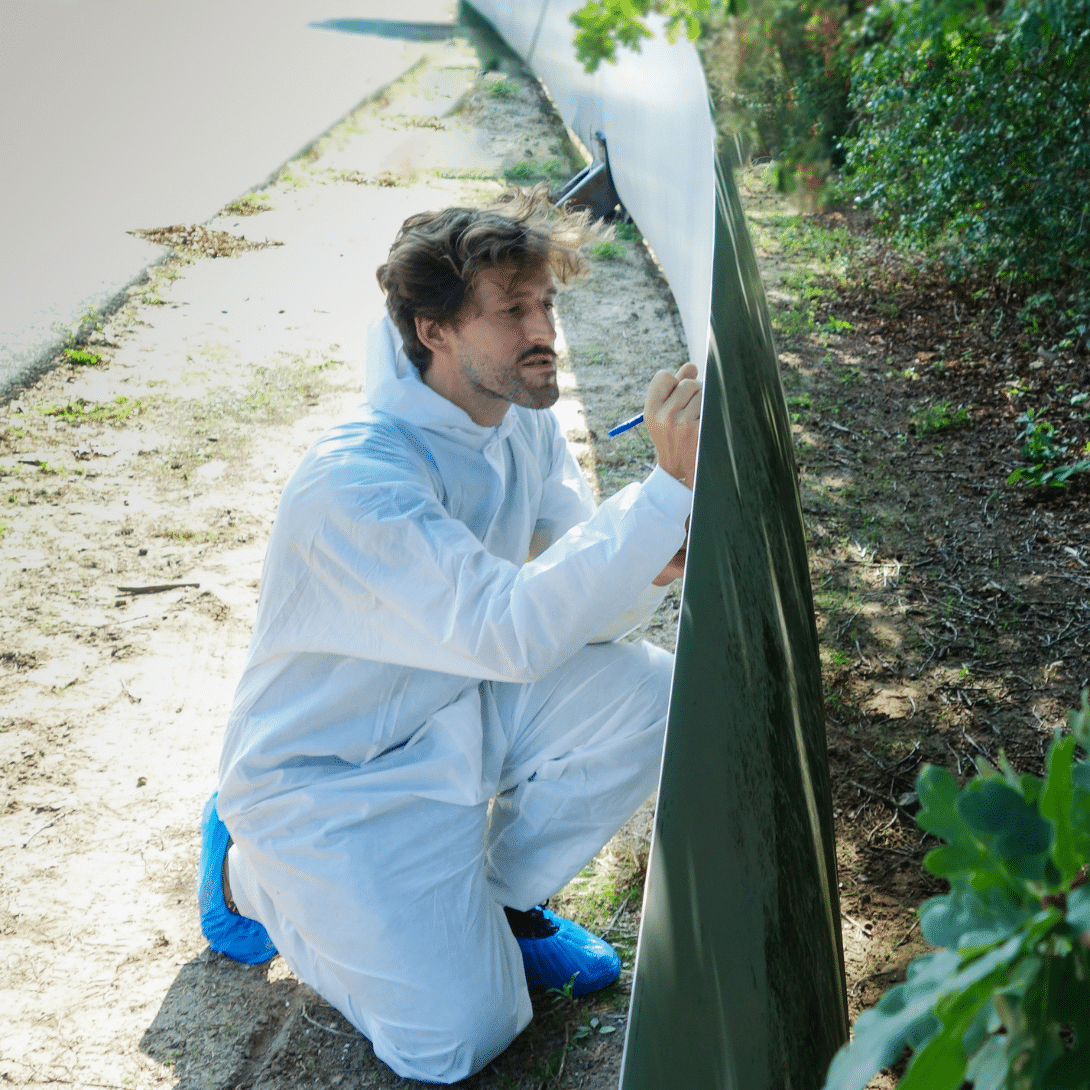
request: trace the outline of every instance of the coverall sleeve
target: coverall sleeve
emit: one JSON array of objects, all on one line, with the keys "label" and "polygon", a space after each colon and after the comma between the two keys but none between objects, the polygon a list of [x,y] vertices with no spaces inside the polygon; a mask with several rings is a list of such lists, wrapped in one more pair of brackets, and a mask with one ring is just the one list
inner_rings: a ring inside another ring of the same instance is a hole
[{"label": "coverall sleeve", "polygon": [[279,558],[265,578],[282,581],[268,612],[269,630],[294,634],[295,646],[281,646],[283,652],[310,650],[366,658],[471,677],[504,681],[532,681],[552,671],[634,603],[684,541],[688,501],[673,480],[657,469],[645,483],[628,486],[563,533],[537,557],[520,566],[491,554],[464,524],[450,516],[417,468],[384,460],[369,473],[359,463],[314,475],[317,486],[294,497],[278,521],[293,528],[285,541],[270,544]]},{"label": "coverall sleeve", "polygon": [[[571,449],[558,432],[559,449],[554,449],[554,464],[543,491],[542,505],[531,545],[531,559],[570,528],[590,518],[596,507],[591,491]],[[634,603],[613,618],[587,642],[602,643],[622,638],[648,621],[669,591],[669,585],[660,587],[649,582]]]}]

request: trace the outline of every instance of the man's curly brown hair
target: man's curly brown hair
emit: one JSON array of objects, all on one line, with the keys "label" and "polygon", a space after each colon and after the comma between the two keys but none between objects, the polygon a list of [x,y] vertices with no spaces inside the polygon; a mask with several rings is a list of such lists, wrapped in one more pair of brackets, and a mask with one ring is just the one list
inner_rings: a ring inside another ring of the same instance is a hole
[{"label": "man's curly brown hair", "polygon": [[498,265],[513,265],[521,276],[547,265],[558,282],[567,283],[587,268],[579,248],[602,234],[590,223],[586,212],[568,213],[551,205],[545,185],[529,191],[511,189],[490,206],[479,208],[456,207],[414,215],[405,221],[392,245],[387,262],[378,268],[376,276],[386,296],[389,313],[402,335],[407,354],[423,375],[431,362],[431,353],[418,339],[415,320],[417,316],[449,326],[459,323],[479,274]]}]

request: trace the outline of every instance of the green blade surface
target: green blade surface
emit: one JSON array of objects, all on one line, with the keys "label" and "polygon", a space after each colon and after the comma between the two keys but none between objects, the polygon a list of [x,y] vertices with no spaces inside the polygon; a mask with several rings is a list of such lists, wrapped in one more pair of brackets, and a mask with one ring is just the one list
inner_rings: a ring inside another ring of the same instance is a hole
[{"label": "green blade surface", "polygon": [[791,436],[763,290],[733,177],[721,158],[718,168],[711,334],[690,540],[663,772],[657,808],[621,1085],[623,1090],[717,1090],[819,1090],[832,1056],[848,1035],[832,815],[818,647]]}]

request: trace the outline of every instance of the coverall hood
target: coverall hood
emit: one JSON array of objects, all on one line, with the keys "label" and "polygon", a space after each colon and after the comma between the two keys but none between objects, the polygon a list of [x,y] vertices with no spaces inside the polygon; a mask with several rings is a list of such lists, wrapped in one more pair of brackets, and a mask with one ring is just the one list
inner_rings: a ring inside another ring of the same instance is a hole
[{"label": "coverall hood", "polygon": [[460,441],[480,451],[489,440],[506,437],[515,425],[515,414],[510,407],[499,427],[489,427],[476,424],[464,410],[426,385],[417,368],[407,356],[401,334],[389,316],[385,314],[374,322],[369,331],[367,361],[365,376],[368,403],[375,409],[428,430],[449,434],[453,431]]}]

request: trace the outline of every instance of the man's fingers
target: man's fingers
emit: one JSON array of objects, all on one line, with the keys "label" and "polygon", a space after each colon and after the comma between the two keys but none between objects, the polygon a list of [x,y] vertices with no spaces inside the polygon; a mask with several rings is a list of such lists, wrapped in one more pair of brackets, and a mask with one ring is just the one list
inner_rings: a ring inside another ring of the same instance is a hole
[{"label": "man's fingers", "polygon": [[664,370],[656,373],[648,387],[644,417],[648,432],[656,449],[659,465],[672,476],[692,488],[701,411],[701,384],[696,378],[697,371],[693,365],[687,364],[673,374]]},{"label": "man's fingers", "polygon": [[646,401],[645,416],[650,414],[659,415],[660,410],[664,410],[670,417],[675,417],[688,407],[695,401],[695,408],[699,411],[699,397],[702,384],[696,380],[697,369],[691,363],[685,365],[675,374],[662,370],[656,373],[649,384]]}]

